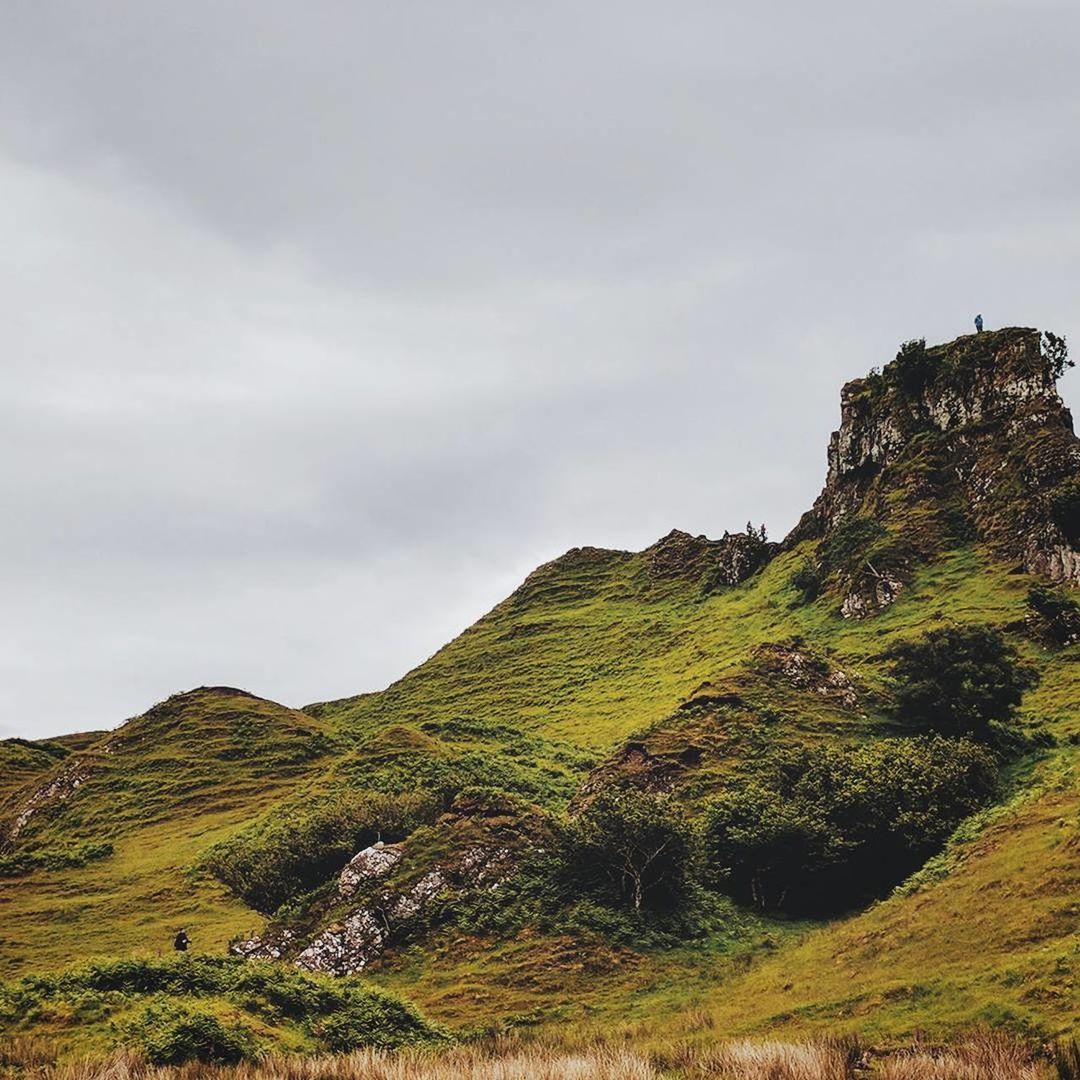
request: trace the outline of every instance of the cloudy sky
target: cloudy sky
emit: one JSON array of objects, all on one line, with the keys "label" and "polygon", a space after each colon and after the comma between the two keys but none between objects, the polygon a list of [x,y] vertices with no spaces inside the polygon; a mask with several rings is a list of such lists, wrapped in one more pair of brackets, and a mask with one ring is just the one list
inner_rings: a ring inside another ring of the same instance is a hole
[{"label": "cloudy sky", "polygon": [[[890,359],[901,339],[955,337],[981,309],[989,325],[1033,324],[1080,336],[1080,9],[1073,0],[746,0],[683,2],[213,0],[5,0],[0,18],[0,734],[36,736],[113,725],[176,690],[230,683],[294,705],[385,686],[506,595],[534,566],[580,543],[639,549],[674,527],[716,536],[753,518],[781,537],[819,490],[841,382]],[[1078,405],[1080,378],[1063,390]]]}]

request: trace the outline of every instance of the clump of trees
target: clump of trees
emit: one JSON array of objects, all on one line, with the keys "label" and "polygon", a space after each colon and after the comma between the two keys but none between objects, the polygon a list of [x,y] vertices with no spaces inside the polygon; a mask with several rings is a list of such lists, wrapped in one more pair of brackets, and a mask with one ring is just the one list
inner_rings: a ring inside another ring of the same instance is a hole
[{"label": "clump of trees", "polygon": [[686,900],[696,877],[696,837],[684,808],[669,794],[651,792],[628,786],[607,788],[566,824],[561,836],[559,873],[566,883],[613,906],[653,912],[673,911]]},{"label": "clump of trees", "polygon": [[293,807],[269,817],[209,849],[203,860],[205,867],[256,910],[270,915],[287,901],[326,882],[346,864],[356,852],[380,839],[391,842],[401,840],[419,825],[432,821],[439,807],[436,798],[421,794],[387,795],[373,792],[359,793],[350,792],[316,802],[303,809]]},{"label": "clump of trees", "polygon": [[751,777],[728,788],[708,805],[702,832],[705,875],[710,884],[759,909],[807,915],[827,915],[853,908],[885,893],[937,851],[962,819],[991,802],[997,791],[997,765],[991,753],[971,741],[929,737],[883,739],[859,746],[814,748],[776,757]]},{"label": "clump of trees", "polygon": [[1025,691],[1037,683],[1037,674],[996,629],[986,626],[938,628],[911,642],[897,645],[887,655],[892,661],[892,675],[896,683],[895,699],[898,715],[910,723],[941,734],[989,740],[996,726],[1011,721]]},{"label": "clump of trees", "polygon": [[706,887],[764,911],[820,917],[855,908],[883,895],[935,854],[961,821],[998,797],[999,755],[1005,727],[1036,676],[996,629],[981,626],[936,629],[891,651],[898,715],[925,731],[910,737],[883,738],[857,745],[802,748],[773,753],[747,773],[727,783],[693,823],[673,796],[626,787],[604,790],[564,827],[557,859],[560,897],[589,897],[611,908],[664,917],[688,908]]}]

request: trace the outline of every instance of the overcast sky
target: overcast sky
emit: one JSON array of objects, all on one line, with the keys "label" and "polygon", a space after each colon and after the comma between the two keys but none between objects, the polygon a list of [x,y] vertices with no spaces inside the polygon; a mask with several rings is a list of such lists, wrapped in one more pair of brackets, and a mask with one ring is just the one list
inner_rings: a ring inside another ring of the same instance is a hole
[{"label": "overcast sky", "polygon": [[[982,310],[988,325],[1039,325],[1080,336],[1080,7],[1072,0],[590,2],[97,0],[4,0],[0,19],[0,734],[34,736],[114,725],[173,692],[201,684],[232,684],[293,705],[381,687],[415,665],[511,591],[534,566],[580,544],[640,549],[673,527],[716,536],[753,518],[781,538],[820,489],[841,381],[888,361],[904,338],[951,339]],[[1065,397],[1080,403],[1080,380],[1068,379]]]}]

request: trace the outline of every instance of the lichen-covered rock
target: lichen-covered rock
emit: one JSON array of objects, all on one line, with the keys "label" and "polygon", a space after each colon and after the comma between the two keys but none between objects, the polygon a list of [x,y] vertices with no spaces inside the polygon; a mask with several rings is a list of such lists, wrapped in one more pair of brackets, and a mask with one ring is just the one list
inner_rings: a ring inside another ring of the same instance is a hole
[{"label": "lichen-covered rock", "polygon": [[885,571],[868,576],[863,574],[860,586],[845,597],[840,608],[841,615],[845,618],[862,619],[877,613],[893,603],[904,588],[904,582],[895,572]]},{"label": "lichen-covered rock", "polygon": [[286,954],[296,935],[289,929],[285,928],[249,938],[232,941],[228,948],[229,954],[249,959],[268,959],[279,960]]},{"label": "lichen-covered rock", "polygon": [[361,971],[381,952],[390,930],[376,913],[366,908],[361,908],[351,914],[340,923],[330,927],[315,937],[311,942],[296,958],[296,965],[307,970],[343,976],[355,974]]},{"label": "lichen-covered rock", "polygon": [[401,862],[404,852],[402,844],[387,845],[381,842],[377,843],[358,852],[340,874],[338,882],[338,895],[344,898],[353,897],[361,886],[385,877]]},{"label": "lichen-covered rock", "polygon": [[782,676],[790,685],[798,689],[807,689],[833,700],[846,708],[853,709],[859,706],[859,695],[852,681],[843,670],[833,667],[824,660],[795,647],[776,643],[768,643],[758,647],[755,651],[759,666],[763,672]]},{"label": "lichen-covered rock", "polygon": [[18,806],[7,830],[7,842],[15,841],[34,817],[42,811],[67,800],[76,794],[91,774],[92,768],[88,762],[79,759],[65,763],[56,774],[41,784]]}]

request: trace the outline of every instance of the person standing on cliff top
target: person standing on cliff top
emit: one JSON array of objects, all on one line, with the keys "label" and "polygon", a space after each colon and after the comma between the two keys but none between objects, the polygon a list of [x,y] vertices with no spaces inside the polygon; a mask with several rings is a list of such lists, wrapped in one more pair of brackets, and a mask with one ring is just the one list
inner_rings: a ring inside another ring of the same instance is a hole
[{"label": "person standing on cliff top", "polygon": [[974,324],[976,329],[976,333],[981,333],[983,329],[983,317],[981,313],[977,314],[974,320]]}]

